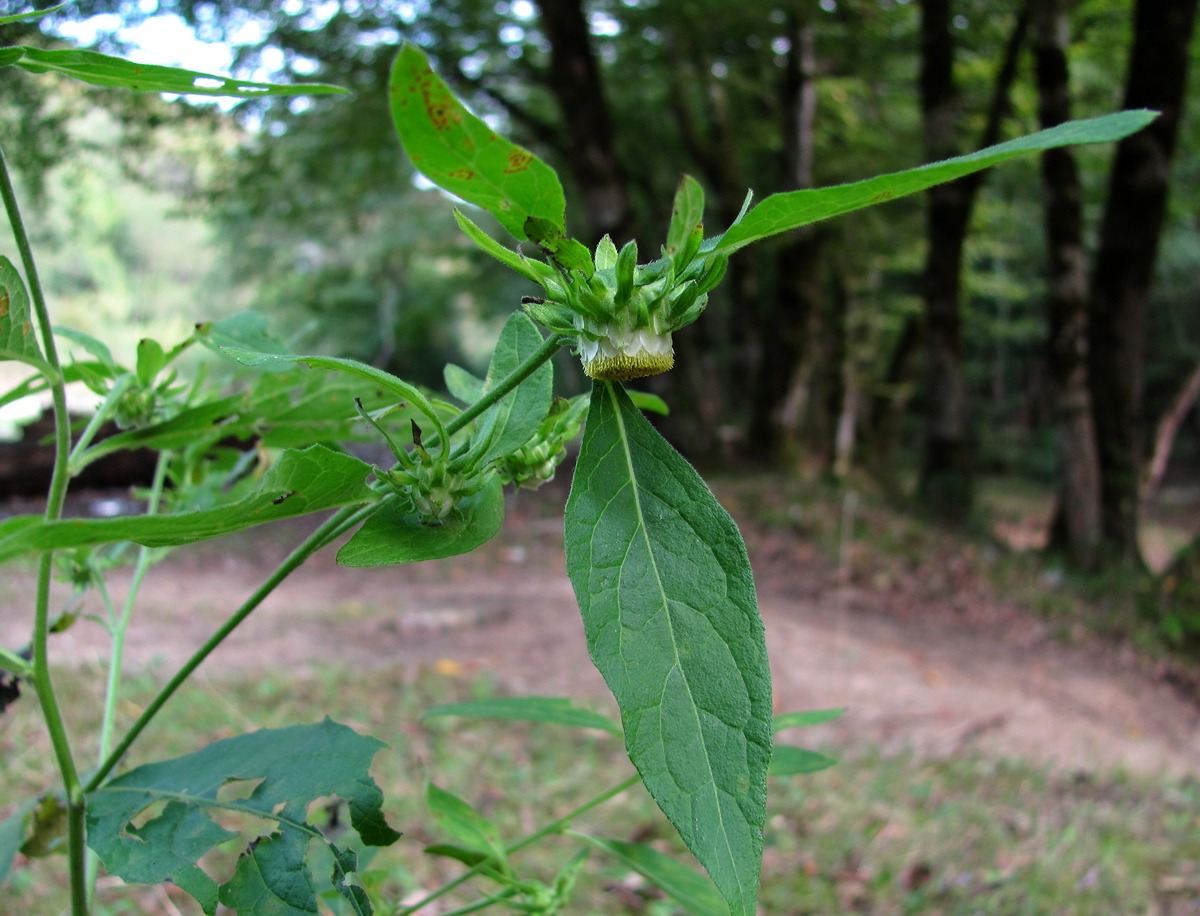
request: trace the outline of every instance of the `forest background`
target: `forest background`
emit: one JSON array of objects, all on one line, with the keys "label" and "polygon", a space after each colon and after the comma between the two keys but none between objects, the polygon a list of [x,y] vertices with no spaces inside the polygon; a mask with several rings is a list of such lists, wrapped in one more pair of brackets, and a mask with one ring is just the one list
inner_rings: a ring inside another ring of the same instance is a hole
[{"label": "forest background", "polygon": [[[88,92],[8,72],[0,116],[26,187],[40,211],[36,240],[61,323],[89,332],[125,328],[130,349],[139,337],[250,307],[274,313],[302,347],[354,356],[435,386],[447,360],[478,368],[501,321],[530,290],[462,239],[444,202],[398,153],[386,107],[386,74],[399,39],[417,42],[475,109],[554,164],[568,180],[573,233],[652,245],[665,229],[664,204],[684,171],[706,185],[714,227],[733,220],[749,186],[757,195],[847,181],[963,152],[1062,120],[1139,106],[1164,112],[1154,126],[1115,148],[1057,151],[740,253],[706,320],[677,339],[679,368],[655,388],[672,406],[663,430],[694,462],[866,478],[953,525],[972,522],[976,482],[986,475],[1036,483],[1059,496],[1049,544],[1083,570],[1140,564],[1138,520],[1166,470],[1185,482],[1200,461],[1198,271],[1196,123],[1194,0],[987,2],[980,0],[825,0],[813,3],[616,0],[389,2],[120,2],[83,0],[32,26],[9,25],[5,43],[62,44],[61,34],[89,34],[103,49],[120,45],[121,28],[168,15],[232,50],[235,69],[272,78],[318,80],[351,87],[353,97],[250,100],[227,112],[116,92]],[[1181,640],[1200,632],[1200,615],[1171,615]]]}]

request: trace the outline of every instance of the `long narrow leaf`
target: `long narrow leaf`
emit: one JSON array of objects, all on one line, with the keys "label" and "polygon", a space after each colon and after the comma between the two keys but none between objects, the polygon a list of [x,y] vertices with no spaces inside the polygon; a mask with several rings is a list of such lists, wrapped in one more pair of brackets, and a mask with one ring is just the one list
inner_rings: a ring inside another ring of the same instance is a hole
[{"label": "long narrow leaf", "polygon": [[818,189],[806,189],[772,195],[753,208],[738,222],[728,229],[716,244],[715,251],[728,254],[754,242],[805,225],[915,193],[1026,154],[1063,146],[1116,141],[1141,129],[1157,117],[1157,113],[1148,111],[1126,111],[1100,117],[1069,122],[963,156],[853,183]]}]

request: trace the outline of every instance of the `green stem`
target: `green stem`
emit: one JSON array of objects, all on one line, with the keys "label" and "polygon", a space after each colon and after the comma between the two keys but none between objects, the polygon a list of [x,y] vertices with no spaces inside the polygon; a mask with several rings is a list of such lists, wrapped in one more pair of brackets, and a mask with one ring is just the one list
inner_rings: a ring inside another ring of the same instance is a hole
[{"label": "green stem", "polygon": [[116,380],[105,399],[91,418],[79,437],[69,456],[69,468],[72,475],[79,473],[81,468],[75,466],[78,459],[90,444],[103,425],[116,408],[121,399],[132,384],[133,380],[132,376],[126,375]]},{"label": "green stem", "polygon": [[528,358],[509,375],[492,388],[488,389],[479,399],[446,423],[447,434],[451,436],[462,429],[515,388],[555,354],[559,349],[570,341],[568,337],[561,335],[552,335]]},{"label": "green stem", "polygon": [[[569,812],[505,848],[505,856],[512,855],[549,835],[560,832],[565,826],[578,817],[639,783],[641,777],[636,774],[601,793]],[[399,911],[397,916],[408,916],[419,911],[423,907],[448,893],[496,862],[497,857],[493,856],[479,862],[457,878],[434,891],[415,903]]]},{"label": "green stem", "polygon": [[298,546],[292,552],[263,583],[203,644],[160,690],[112,751],[102,762],[84,788],[85,792],[95,791],[162,707],[199,666],[271,593],[289,575],[328,542],[358,524],[377,510],[381,503],[373,503],[366,506],[357,505],[345,507],[326,521]]},{"label": "green stem", "polygon": [[[48,646],[50,591],[53,568],[53,553],[42,554],[38,569],[32,654],[33,682],[64,786],[67,804],[68,848],[72,914],[86,916],[87,904],[85,862],[84,799],[65,724],[51,677]],[[46,363],[55,419],[55,456],[44,516],[46,521],[56,521],[61,517],[69,479],[70,432],[65,389],[50,316],[5,156],[0,148],[0,192],[23,266]]]}]

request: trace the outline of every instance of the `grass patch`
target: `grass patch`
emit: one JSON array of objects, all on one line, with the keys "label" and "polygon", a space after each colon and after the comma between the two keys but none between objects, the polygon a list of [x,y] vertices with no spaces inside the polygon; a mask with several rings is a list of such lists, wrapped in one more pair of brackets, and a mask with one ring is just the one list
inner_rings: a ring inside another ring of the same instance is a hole
[{"label": "grass patch", "polygon": [[[1200,903],[1200,786],[1193,782],[1149,781],[1116,774],[1099,777],[1056,773],[1022,763],[967,757],[939,760],[882,756],[869,747],[820,747],[843,761],[828,771],[771,784],[761,906],[766,913],[903,912],[1129,913],[1190,911]],[[325,713],[392,745],[376,758],[374,774],[384,789],[389,819],[405,835],[396,846],[378,853],[367,869],[385,912],[457,875],[460,867],[424,856],[423,846],[441,840],[422,802],[427,779],[465,798],[498,823],[507,840],[517,839],[632,772],[618,741],[597,733],[448,719],[419,724],[420,713],[432,705],[486,695],[491,687],[455,676],[453,665],[370,674],[332,667],[302,676],[275,670],[251,677],[196,680],[181,692],[137,746],[130,764],[190,752],[213,740],[257,728],[319,720]],[[29,794],[50,788],[53,768],[31,695],[5,714],[0,742],[0,812],[6,813]],[[671,914],[678,911],[621,868],[593,853],[567,912]],[[648,798],[639,789],[587,815],[580,829],[618,839],[652,841],[665,851],[685,855]],[[66,911],[61,856],[23,862],[4,891],[3,912],[50,916]],[[102,879],[98,914],[199,913],[191,898],[166,889],[127,888]],[[98,671],[63,671],[58,677],[76,733],[91,734],[99,717]],[[555,838],[514,858],[525,875],[548,883],[577,848],[567,839]],[[128,722],[152,694],[160,676],[149,672],[134,678],[121,714]],[[230,867],[234,849],[212,867]]]}]

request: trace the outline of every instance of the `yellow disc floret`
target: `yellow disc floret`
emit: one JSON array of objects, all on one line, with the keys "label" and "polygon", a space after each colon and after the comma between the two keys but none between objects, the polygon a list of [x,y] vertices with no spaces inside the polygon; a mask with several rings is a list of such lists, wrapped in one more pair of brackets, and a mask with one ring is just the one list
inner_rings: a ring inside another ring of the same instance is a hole
[{"label": "yellow disc floret", "polygon": [[581,334],[577,343],[585,374],[594,379],[609,381],[625,381],[666,372],[675,365],[671,333],[659,334],[647,328],[633,330],[618,326],[606,325],[598,329],[588,328],[592,335]]}]

